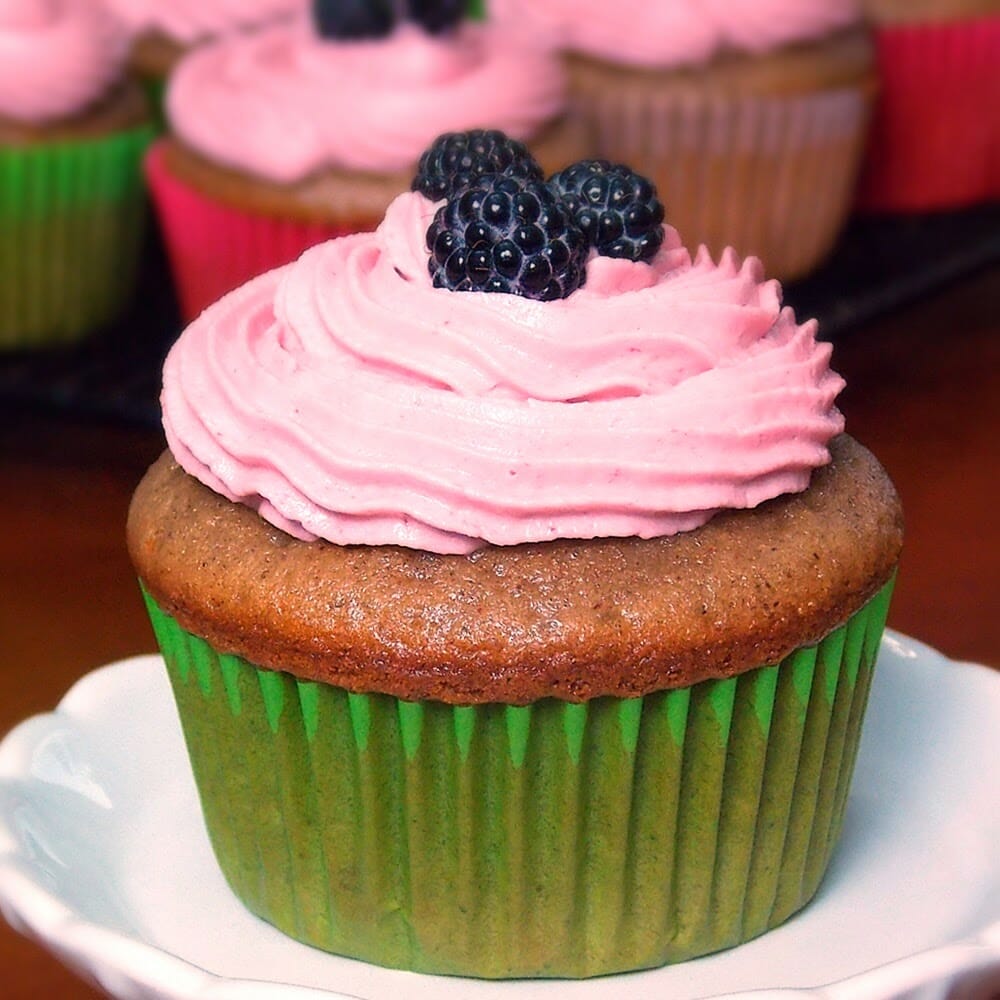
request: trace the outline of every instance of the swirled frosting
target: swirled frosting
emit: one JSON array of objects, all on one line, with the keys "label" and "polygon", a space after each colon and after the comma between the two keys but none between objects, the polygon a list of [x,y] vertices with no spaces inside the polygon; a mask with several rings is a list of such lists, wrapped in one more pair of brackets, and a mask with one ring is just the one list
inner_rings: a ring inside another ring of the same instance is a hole
[{"label": "swirled frosting", "polygon": [[811,39],[859,20],[857,0],[659,0],[625,0],[610,4],[602,0],[492,0],[491,11],[502,21],[516,21],[530,26],[553,46],[627,64],[665,67],[705,62],[720,50],[729,49],[758,53],[795,41]]},{"label": "swirled frosting", "polygon": [[302,12],[308,5],[308,0],[105,0],[134,34],[155,30],[178,42],[185,44],[243,29],[259,26],[280,18]]},{"label": "swirled frosting", "polygon": [[124,26],[96,0],[7,0],[0,4],[0,115],[20,121],[43,122],[75,114],[101,98],[120,75],[124,62],[127,39]]},{"label": "swirled frosting", "polygon": [[431,36],[414,25],[404,23],[386,38],[360,41],[325,40],[317,36],[305,19],[205,46],[183,58],[170,83],[167,102],[171,127],[186,144],[217,162],[278,182],[293,182],[327,166],[384,173],[411,168],[423,150],[440,132],[486,126],[501,129],[516,138],[527,139],[563,108],[565,79],[554,54],[524,43],[520,33],[481,23],[467,23],[449,35]]},{"label": "swirled frosting", "polygon": [[502,294],[460,293],[432,287],[423,238],[434,206],[416,193],[394,200],[378,232],[344,237],[310,249],[295,263],[260,277],[213,305],[183,333],[165,363],[162,400],[164,426],[171,451],[185,470],[228,499],[248,504],[274,525],[301,539],[321,537],[338,544],[396,544],[444,553],[551,539],[663,535],[694,528],[723,508],[744,508],[807,486],[812,469],[829,461],[828,442],[844,425],[834,401],[844,382],[829,369],[830,346],[816,341],[816,322],[798,323],[754,258],[741,263],[731,250],[716,265],[703,249],[692,259],[672,229],[652,264],[592,257],[585,286],[564,301],[540,302]]}]

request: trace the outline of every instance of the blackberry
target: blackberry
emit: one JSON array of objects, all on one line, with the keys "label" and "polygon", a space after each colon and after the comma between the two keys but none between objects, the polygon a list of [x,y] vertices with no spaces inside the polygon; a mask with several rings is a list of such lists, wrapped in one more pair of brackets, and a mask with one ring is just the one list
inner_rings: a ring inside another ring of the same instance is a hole
[{"label": "blackberry", "polygon": [[651,181],[626,166],[603,160],[582,160],[566,168],[549,179],[549,183],[562,198],[590,244],[600,255],[625,258],[635,261],[649,261],[655,256],[664,239],[664,208]]},{"label": "blackberry", "polygon": [[543,180],[543,172],[524,144],[507,136],[499,130],[475,129],[463,132],[450,132],[439,136],[421,156],[411,187],[434,201],[451,197],[487,174],[505,174],[518,178],[539,181]]},{"label": "blackberry", "polygon": [[467,0],[408,0],[406,5],[408,17],[433,35],[441,34],[450,29],[457,26],[464,18]]},{"label": "blackberry", "polygon": [[543,182],[502,175],[489,175],[479,178],[474,185],[455,195],[439,208],[427,232],[427,245],[431,254],[428,265],[435,287],[461,291],[503,292],[541,300],[565,298],[584,283],[588,248],[585,238],[554,191]]},{"label": "blackberry", "polygon": [[395,0],[312,0],[312,18],[316,30],[321,37],[332,39],[355,40],[384,37],[390,34],[396,25]]}]

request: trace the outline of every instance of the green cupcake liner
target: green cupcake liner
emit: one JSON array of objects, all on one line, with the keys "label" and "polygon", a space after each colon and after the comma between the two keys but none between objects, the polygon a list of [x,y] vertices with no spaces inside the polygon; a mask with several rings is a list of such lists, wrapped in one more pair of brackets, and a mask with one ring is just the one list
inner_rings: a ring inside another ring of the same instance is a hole
[{"label": "green cupcake liner", "polygon": [[407,702],[381,694],[359,694],[257,668],[235,656],[218,654],[146,599],[172,682],[213,849],[233,890],[248,908],[293,937],[332,952],[414,971],[491,977],[583,977],[672,963],[738,944],[783,922],[815,894],[839,834],[873,669],[892,588],[891,582],[861,610],[817,645],[740,676],[629,699],[600,698],[581,705],[546,699],[525,707]]},{"label": "green cupcake liner", "polygon": [[154,133],[151,126],[145,126],[93,139],[0,147],[0,349],[20,349],[74,341],[111,321],[125,305],[135,283],[146,213],[141,158]]}]

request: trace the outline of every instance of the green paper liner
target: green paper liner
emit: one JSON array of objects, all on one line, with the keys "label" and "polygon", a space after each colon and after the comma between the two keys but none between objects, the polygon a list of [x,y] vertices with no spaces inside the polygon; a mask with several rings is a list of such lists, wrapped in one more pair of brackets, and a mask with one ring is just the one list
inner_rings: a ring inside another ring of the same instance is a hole
[{"label": "green paper liner", "polygon": [[406,702],[380,694],[359,694],[257,668],[233,655],[218,655],[202,640],[184,631],[147,596],[150,614],[168,667],[213,849],[233,890],[249,909],[297,939],[339,954],[415,971],[488,977],[584,977],[673,963],[738,944],[784,921],[815,895],[840,831],[876,656],[892,589],[891,580],[865,607],[818,644],[740,676],[625,700],[603,697],[581,705],[546,699],[525,707]]},{"label": "green paper liner", "polygon": [[153,133],[150,125],[91,139],[0,147],[0,349],[12,350],[72,342],[110,322],[127,305],[137,274],[146,210],[141,159]]}]

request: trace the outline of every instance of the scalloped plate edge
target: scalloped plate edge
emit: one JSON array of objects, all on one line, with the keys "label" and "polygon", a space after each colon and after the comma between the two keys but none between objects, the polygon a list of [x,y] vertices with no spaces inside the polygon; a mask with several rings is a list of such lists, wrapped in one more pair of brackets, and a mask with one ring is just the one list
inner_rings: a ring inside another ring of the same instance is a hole
[{"label": "scalloped plate edge", "polygon": [[[169,1000],[364,1000],[354,994],[289,984],[222,977],[169,952],[84,919],[26,872],[13,834],[4,824],[0,813],[0,912],[15,930],[40,942],[65,964],[116,997],[131,1000],[153,997]],[[758,989],[705,996],[702,1000],[876,1000],[908,996],[923,988],[940,985],[942,998],[959,977],[963,981],[996,972],[997,980],[975,996],[987,1000],[1000,990],[1000,920],[983,928],[974,938],[942,945],[858,973],[834,982],[809,988]],[[53,712],[30,717],[14,727],[0,742],[0,794],[6,777],[24,772],[18,763],[26,759],[40,725],[58,715],[78,720],[120,687],[125,673],[149,672],[163,661],[156,654],[129,657],[89,672],[72,685]],[[979,663],[951,661],[932,648],[888,629],[882,642],[896,655],[905,659],[930,658],[959,667],[974,667],[993,674]]]}]

